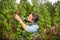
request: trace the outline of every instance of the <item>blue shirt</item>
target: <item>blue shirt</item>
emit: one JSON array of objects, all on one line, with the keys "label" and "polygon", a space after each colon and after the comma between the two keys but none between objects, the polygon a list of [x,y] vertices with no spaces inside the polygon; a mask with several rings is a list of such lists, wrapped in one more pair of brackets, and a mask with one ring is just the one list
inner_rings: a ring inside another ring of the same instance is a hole
[{"label": "blue shirt", "polygon": [[38,25],[33,23],[33,24],[26,25],[28,26],[26,28],[25,31],[32,33],[38,32],[37,31],[39,27]]}]

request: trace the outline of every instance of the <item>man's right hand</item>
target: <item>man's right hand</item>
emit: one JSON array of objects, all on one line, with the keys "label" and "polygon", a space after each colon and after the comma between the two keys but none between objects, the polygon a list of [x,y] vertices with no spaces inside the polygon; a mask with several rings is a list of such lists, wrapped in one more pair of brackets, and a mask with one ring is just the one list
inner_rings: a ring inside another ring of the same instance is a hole
[{"label": "man's right hand", "polygon": [[15,19],[18,21],[20,21],[20,19],[19,15],[15,14]]}]

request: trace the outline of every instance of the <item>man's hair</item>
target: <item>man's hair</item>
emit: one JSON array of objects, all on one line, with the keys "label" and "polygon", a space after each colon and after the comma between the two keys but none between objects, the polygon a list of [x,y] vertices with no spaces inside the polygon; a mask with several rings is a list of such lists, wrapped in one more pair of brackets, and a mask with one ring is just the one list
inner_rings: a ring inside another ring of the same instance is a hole
[{"label": "man's hair", "polygon": [[31,13],[33,17],[33,21],[35,22],[39,20],[39,15],[35,12],[33,12]]}]

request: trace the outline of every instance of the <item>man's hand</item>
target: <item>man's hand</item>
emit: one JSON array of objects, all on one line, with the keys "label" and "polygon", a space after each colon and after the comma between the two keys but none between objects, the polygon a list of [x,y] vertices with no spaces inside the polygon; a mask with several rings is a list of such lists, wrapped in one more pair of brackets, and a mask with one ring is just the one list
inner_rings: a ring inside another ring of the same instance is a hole
[{"label": "man's hand", "polygon": [[19,14],[19,10],[15,10],[17,11],[14,13],[13,13],[12,17],[13,15],[13,18],[17,15]]},{"label": "man's hand", "polygon": [[19,16],[20,15],[15,14],[15,18],[18,22],[19,21],[21,20]]}]

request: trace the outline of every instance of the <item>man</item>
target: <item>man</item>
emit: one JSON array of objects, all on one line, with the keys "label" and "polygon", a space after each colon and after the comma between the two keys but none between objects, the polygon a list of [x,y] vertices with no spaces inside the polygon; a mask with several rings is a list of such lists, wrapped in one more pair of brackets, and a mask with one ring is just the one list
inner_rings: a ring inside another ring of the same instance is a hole
[{"label": "man", "polygon": [[36,14],[38,13],[33,12],[28,16],[27,16],[26,20],[28,23],[28,25],[24,23],[24,21],[18,16],[20,15],[15,14],[15,19],[21,24],[23,29],[27,32],[34,33],[36,33],[39,27],[35,22],[37,22],[39,18],[40,17]]}]

